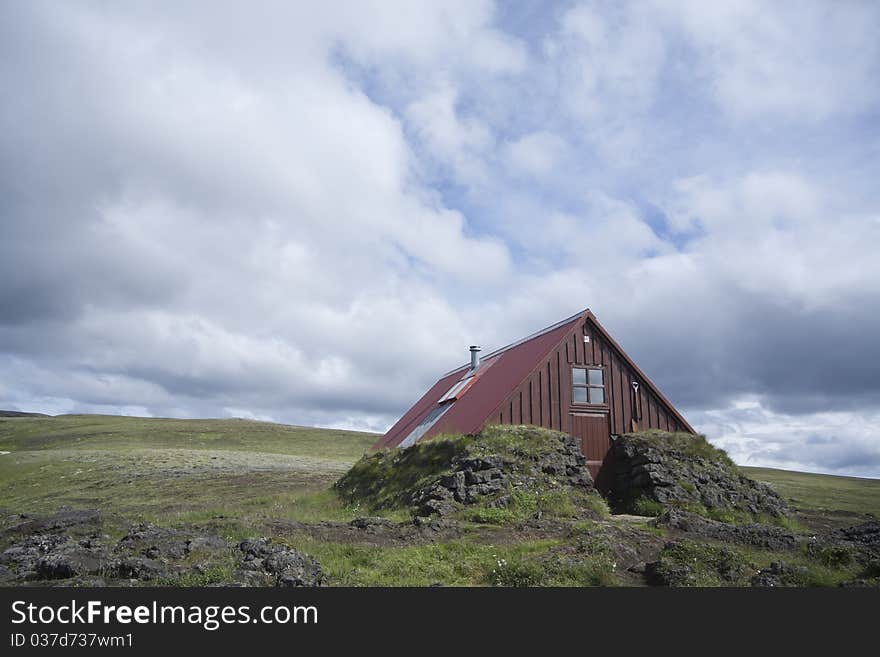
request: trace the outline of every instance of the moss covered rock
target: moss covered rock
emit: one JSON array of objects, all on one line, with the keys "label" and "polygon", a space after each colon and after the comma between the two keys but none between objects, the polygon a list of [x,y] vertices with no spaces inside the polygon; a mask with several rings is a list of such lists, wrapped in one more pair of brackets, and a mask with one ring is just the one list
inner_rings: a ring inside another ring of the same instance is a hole
[{"label": "moss covered rock", "polygon": [[658,561],[648,564],[646,570],[647,581],[652,585],[683,587],[732,586],[749,586],[749,578],[759,570],[748,558],[738,551],[723,545],[707,544],[689,541],[667,542],[661,553]]},{"label": "moss covered rock", "polygon": [[789,511],[786,503],[770,488],[743,475],[724,451],[714,447],[702,436],[683,433],[670,433],[658,431],[648,431],[634,434],[625,434],[616,439],[612,447],[614,474],[610,496],[613,505],[619,509],[643,514],[658,515],[670,507],[683,508],[714,519],[728,522],[747,521],[765,516],[782,517]]},{"label": "moss covered rock", "polygon": [[383,450],[363,457],[334,485],[338,492],[348,499],[374,509],[407,508],[416,516],[447,515],[456,513],[473,521],[497,522],[531,516],[551,515],[574,517],[599,513],[604,503],[595,491],[577,440],[562,433],[530,426],[492,426],[473,436],[450,436],[440,437],[402,449]]}]

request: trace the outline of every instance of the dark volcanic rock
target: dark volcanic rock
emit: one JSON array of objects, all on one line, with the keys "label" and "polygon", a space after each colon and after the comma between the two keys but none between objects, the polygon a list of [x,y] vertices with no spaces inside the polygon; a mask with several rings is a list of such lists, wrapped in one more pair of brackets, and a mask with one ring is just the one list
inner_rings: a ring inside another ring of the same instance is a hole
[{"label": "dark volcanic rock", "polygon": [[126,535],[117,544],[116,551],[125,554],[139,555],[151,559],[165,559],[178,560],[186,557],[196,550],[212,551],[226,548],[228,543],[216,535],[197,532],[184,528],[166,528],[155,526],[147,521],[131,527]]},{"label": "dark volcanic rock", "polygon": [[164,564],[156,560],[140,557],[131,557],[118,560],[109,568],[113,576],[122,579],[132,579],[148,581],[157,580],[170,574],[169,568]]},{"label": "dark volcanic rock", "polygon": [[337,490],[354,501],[365,502],[373,508],[404,507],[411,509],[416,517],[445,516],[465,506],[478,504],[487,507],[506,507],[512,493],[522,491],[536,494],[540,491],[577,490],[582,493],[594,493],[593,482],[577,439],[555,431],[528,426],[505,426],[486,429],[478,435],[421,443],[402,450],[390,450],[369,455],[357,463],[336,485]]},{"label": "dark volcanic rock", "polygon": [[0,563],[25,578],[28,574],[36,575],[36,564],[39,559],[53,552],[58,546],[68,542],[67,536],[48,534],[38,534],[24,538],[5,549],[0,556]]},{"label": "dark volcanic rock", "polygon": [[670,528],[710,539],[778,551],[793,549],[797,546],[798,540],[796,536],[777,527],[758,524],[734,525],[712,520],[680,509],[669,508],[652,523],[657,526]]},{"label": "dark volcanic rock", "polygon": [[394,530],[398,528],[398,524],[391,520],[383,517],[359,517],[349,522],[350,526],[363,531],[368,534],[375,534],[386,533],[390,530]]},{"label": "dark volcanic rock", "polygon": [[290,587],[320,587],[325,579],[319,561],[299,551],[280,544],[273,544],[271,540],[265,538],[243,540],[239,545],[239,549],[243,554],[240,564],[241,575],[240,579],[247,585],[254,585],[262,581],[264,586],[271,581],[275,586]]},{"label": "dark volcanic rock", "polygon": [[665,506],[685,506],[702,507],[708,510],[727,510],[754,515],[780,516],[789,512],[786,503],[770,488],[743,475],[723,452],[710,446],[702,436],[652,431],[619,436],[613,443],[614,474],[610,496],[612,503],[620,509],[632,510],[639,500],[646,500]]},{"label": "dark volcanic rock", "polygon": [[659,561],[646,563],[644,567],[644,576],[646,581],[653,586],[685,586],[692,575],[692,568],[690,564],[682,563],[678,563],[670,564]]},{"label": "dark volcanic rock", "polygon": [[831,536],[832,539],[848,542],[880,553],[880,521],[873,520],[857,525],[836,531]]},{"label": "dark volcanic rock", "polygon": [[808,546],[808,552],[825,564],[831,566],[859,566],[861,571],[860,576],[850,585],[873,586],[880,586],[880,522],[872,520],[855,526],[834,531],[824,536],[817,536]]},{"label": "dark volcanic rock", "polygon": [[185,557],[189,551],[187,546],[188,536],[182,531],[163,528],[153,525],[147,521],[131,527],[126,535],[118,542],[117,547],[118,551],[141,555],[153,559],[163,556],[167,558],[178,559]]},{"label": "dark volcanic rock", "polygon": [[2,534],[7,546],[0,555],[0,563],[6,569],[5,580],[24,581],[43,579],[68,579],[99,572],[107,555],[106,547],[102,543],[99,531],[102,523],[100,513],[95,510],[74,510],[64,506],[57,514],[41,518],[19,516],[18,520],[7,525]]},{"label": "dark volcanic rock", "polygon": [[[64,509],[57,514],[44,518],[16,518],[2,533],[4,547],[0,555],[0,583],[7,585],[48,582],[54,585],[90,585],[97,586],[145,583],[174,583],[190,576],[199,577],[228,568],[231,550],[236,547],[212,533],[187,527],[166,528],[144,523],[133,525],[125,536],[116,543],[95,529],[101,525],[100,514],[94,511],[76,511]],[[234,583],[257,586],[318,586],[324,577],[318,562],[309,556],[285,546],[272,544],[268,539],[255,539],[241,543],[241,569],[248,574]],[[350,531],[391,530],[394,524],[387,520],[366,518],[354,521]]]},{"label": "dark volcanic rock", "polygon": [[672,541],[665,545],[658,560],[645,565],[645,578],[648,583],[654,585],[679,587],[686,586],[739,586],[746,582],[749,575],[754,572],[748,562],[736,551],[726,546],[687,541]]},{"label": "dark volcanic rock", "polygon": [[75,510],[68,507],[62,507],[56,514],[42,518],[35,518],[25,517],[19,522],[7,527],[3,533],[7,535],[12,534],[27,535],[75,530],[82,534],[99,530],[102,524],[101,512],[93,509],[83,510]]},{"label": "dark volcanic rock", "polygon": [[577,439],[557,432],[535,427],[507,426],[488,428],[475,436],[462,436],[416,444],[403,450],[387,450],[367,455],[334,485],[340,493],[354,502],[364,502],[371,508],[411,508],[416,516],[444,516],[466,505],[504,506],[503,497],[518,489],[533,491],[553,489],[577,488],[583,492],[592,492],[593,486]]},{"label": "dark volcanic rock", "polygon": [[806,568],[789,564],[783,561],[777,561],[771,563],[769,567],[761,570],[751,578],[751,585],[757,587],[769,587],[802,586],[804,581],[807,570]]},{"label": "dark volcanic rock", "polygon": [[51,553],[37,559],[34,568],[37,577],[41,579],[65,579],[99,573],[106,558],[106,552],[83,548],[75,544],[68,543],[58,548]]}]

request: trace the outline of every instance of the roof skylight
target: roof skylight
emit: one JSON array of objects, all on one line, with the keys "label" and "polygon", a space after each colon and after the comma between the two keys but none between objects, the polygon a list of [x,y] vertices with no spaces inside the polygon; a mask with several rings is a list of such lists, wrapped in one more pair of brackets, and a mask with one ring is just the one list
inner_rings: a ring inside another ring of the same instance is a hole
[{"label": "roof skylight", "polygon": [[459,381],[454,384],[437,402],[441,404],[456,399],[463,394],[466,388],[473,382],[474,376],[470,375]]}]

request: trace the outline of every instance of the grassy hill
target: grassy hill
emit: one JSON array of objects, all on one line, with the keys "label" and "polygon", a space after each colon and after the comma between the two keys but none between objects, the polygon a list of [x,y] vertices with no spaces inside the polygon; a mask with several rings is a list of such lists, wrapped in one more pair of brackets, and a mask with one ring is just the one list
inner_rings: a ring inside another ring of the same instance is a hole
[{"label": "grassy hill", "polygon": [[839,512],[858,514],[871,514],[880,519],[880,479],[871,479],[852,477],[816,474],[756,467],[743,467],[742,469],[747,475],[772,487],[798,509],[820,513]]},{"label": "grassy hill", "polygon": [[339,515],[344,510],[333,508],[320,494],[374,443],[376,435],[358,432],[308,428],[242,420],[185,420],[85,415],[0,418],[0,452],[9,452],[0,456],[0,507],[16,512],[49,513],[62,505],[97,508],[128,517],[163,522],[189,521],[217,516],[246,519],[252,517],[312,518],[315,514]]}]

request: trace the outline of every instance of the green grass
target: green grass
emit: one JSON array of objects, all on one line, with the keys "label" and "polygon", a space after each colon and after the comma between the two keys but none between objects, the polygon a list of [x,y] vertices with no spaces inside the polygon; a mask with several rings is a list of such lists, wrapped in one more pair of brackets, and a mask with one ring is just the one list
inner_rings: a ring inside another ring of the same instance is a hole
[{"label": "green grass", "polygon": [[449,586],[487,585],[492,568],[499,558],[520,559],[527,555],[543,552],[553,544],[546,541],[524,542],[511,545],[495,546],[464,540],[455,540],[424,545],[400,547],[379,547],[316,541],[298,541],[296,547],[317,557],[335,585],[352,586],[424,586],[439,583]]},{"label": "green grass", "polygon": [[0,451],[11,452],[0,456],[0,507],[16,512],[49,513],[64,505],[80,508],[98,508],[108,514],[161,523],[200,522],[224,516],[248,527],[268,518],[286,518],[307,521],[349,519],[360,513],[328,490],[330,485],[375,442],[375,434],[299,427],[241,420],[179,420],[97,416],[63,416],[52,418],[0,418]]},{"label": "green grass", "polygon": [[660,556],[659,569],[667,574],[676,586],[699,587],[734,586],[749,586],[752,577],[775,561],[785,562],[792,568],[783,581],[783,586],[812,587],[832,587],[859,577],[870,576],[861,565],[834,550],[813,552],[807,549],[797,552],[780,553],[736,546],[720,545],[690,541],[681,541],[665,547]]},{"label": "green grass", "polygon": [[600,517],[606,517],[610,515],[607,504],[600,496],[579,491],[565,490],[561,491],[541,491],[537,492],[515,491],[510,494],[507,506],[501,507],[489,507],[479,504],[472,507],[465,507],[457,514],[461,519],[482,524],[508,524],[523,521],[537,515],[543,518],[570,519],[578,518],[585,507],[592,510]]},{"label": "green grass", "polygon": [[488,457],[500,455],[510,455],[514,457],[520,457],[531,458],[556,449],[559,438],[566,434],[547,429],[524,425],[491,425],[484,428],[480,434],[480,440],[473,443],[469,450],[471,456],[478,457]]},{"label": "green grass", "polygon": [[46,418],[0,418],[0,451],[31,451],[61,449],[95,449],[102,450],[161,449],[222,450],[307,456],[350,463],[358,459],[378,438],[376,434],[341,430],[321,429],[235,419],[186,420],[92,415],[65,415]]},{"label": "green grass", "polygon": [[636,515],[645,516],[660,516],[666,508],[661,503],[649,498],[643,496],[636,499],[630,506],[628,511]]},{"label": "green grass", "polygon": [[674,450],[693,458],[701,458],[711,461],[720,462],[731,467],[736,466],[725,451],[710,444],[705,436],[686,433],[674,433],[651,429],[634,434],[627,434],[636,436],[648,442],[657,443],[667,450]]},{"label": "green grass", "polygon": [[560,541],[550,540],[531,540],[499,545],[491,545],[467,538],[423,545],[400,547],[380,547],[329,542],[306,539],[291,541],[293,546],[317,557],[334,585],[347,586],[428,586],[436,583],[451,586],[582,586],[615,584],[614,565],[608,553],[585,553],[566,558],[552,552]]},{"label": "green grass", "polygon": [[[725,508],[707,508],[702,503],[674,501],[669,504],[685,511],[696,514],[708,519],[733,525],[758,524],[776,526],[794,532],[806,531],[806,527],[801,524],[797,519],[783,515],[775,516],[768,514],[754,514],[737,509]],[[657,510],[657,513],[642,513],[639,515],[660,515],[664,510],[663,506],[653,500],[647,499],[643,497],[636,501],[644,503],[650,510]]]},{"label": "green grass", "polygon": [[227,583],[234,580],[234,567],[226,565],[210,566],[199,571],[190,571],[174,576],[160,579],[150,583],[159,586],[184,587],[203,587],[218,584]]},{"label": "green grass", "polygon": [[743,467],[742,469],[748,476],[769,485],[785,498],[797,509],[820,512],[841,511],[862,514],[871,514],[880,519],[880,479],[870,479],[805,473],[764,468]]},{"label": "green grass", "polygon": [[341,495],[347,499],[361,501],[373,509],[405,508],[410,504],[413,491],[423,488],[441,476],[451,471],[451,462],[454,457],[462,455],[473,439],[461,436],[423,442],[404,450],[384,450],[362,457],[338,482],[337,487]]}]

